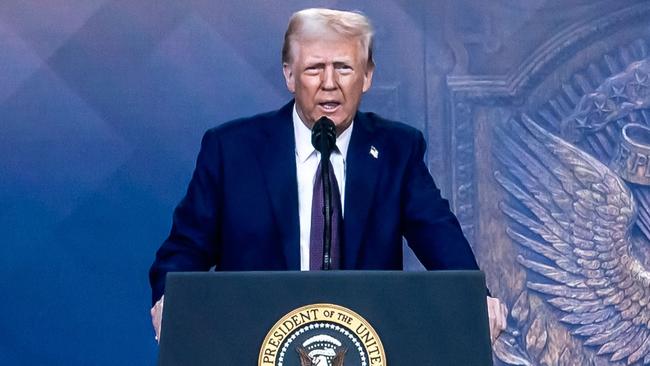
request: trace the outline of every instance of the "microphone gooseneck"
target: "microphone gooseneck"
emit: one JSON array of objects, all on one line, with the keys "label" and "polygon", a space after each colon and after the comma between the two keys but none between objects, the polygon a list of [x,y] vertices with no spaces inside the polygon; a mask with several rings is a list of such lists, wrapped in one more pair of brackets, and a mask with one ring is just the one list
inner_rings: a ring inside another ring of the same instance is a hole
[{"label": "microphone gooseneck", "polygon": [[336,143],[336,132],[334,123],[328,117],[321,117],[315,124],[312,129],[312,144],[321,154],[321,176],[323,187],[324,202],[323,209],[324,220],[323,233],[323,261],[322,270],[330,270],[332,262],[331,254],[332,230],[332,217],[333,213],[332,204],[332,189],[330,179],[330,169],[329,156]]}]

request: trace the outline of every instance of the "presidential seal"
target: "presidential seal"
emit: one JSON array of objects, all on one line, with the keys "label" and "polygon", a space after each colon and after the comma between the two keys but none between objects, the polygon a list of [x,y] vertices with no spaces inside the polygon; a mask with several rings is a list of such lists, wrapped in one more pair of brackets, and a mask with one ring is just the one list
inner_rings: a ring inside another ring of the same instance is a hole
[{"label": "presidential seal", "polygon": [[293,310],[278,321],[269,332],[263,342],[258,359],[258,366],[341,366],[345,365],[376,366],[386,366],[386,358],[383,346],[376,332],[368,322],[358,314],[351,310],[344,307],[332,304],[312,304]]}]

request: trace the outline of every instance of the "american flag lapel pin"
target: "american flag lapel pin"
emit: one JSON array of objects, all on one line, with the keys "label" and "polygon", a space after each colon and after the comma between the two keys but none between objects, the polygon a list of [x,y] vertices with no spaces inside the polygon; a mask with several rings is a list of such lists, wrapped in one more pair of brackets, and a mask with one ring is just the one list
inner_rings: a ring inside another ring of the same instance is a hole
[{"label": "american flag lapel pin", "polygon": [[371,145],[369,153],[373,158],[377,159],[379,154],[379,152],[376,147],[375,147]]}]

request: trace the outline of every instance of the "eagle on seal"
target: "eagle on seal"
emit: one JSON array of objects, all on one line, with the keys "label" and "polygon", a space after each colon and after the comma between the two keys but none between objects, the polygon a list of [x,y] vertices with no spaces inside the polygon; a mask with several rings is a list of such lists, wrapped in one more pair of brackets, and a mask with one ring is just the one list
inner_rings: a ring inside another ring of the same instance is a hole
[{"label": "eagle on seal", "polygon": [[334,356],[330,362],[327,356],[323,355],[315,355],[314,357],[310,357],[310,356],[305,348],[300,346],[296,348],[296,350],[300,357],[301,366],[344,366],[344,360],[347,349],[346,347],[339,347],[336,351]]}]

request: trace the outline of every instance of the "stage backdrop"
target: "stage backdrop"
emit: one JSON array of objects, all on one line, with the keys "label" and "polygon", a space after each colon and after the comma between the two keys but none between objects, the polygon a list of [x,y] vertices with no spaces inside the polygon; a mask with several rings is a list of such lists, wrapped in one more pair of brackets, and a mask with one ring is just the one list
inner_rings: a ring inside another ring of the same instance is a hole
[{"label": "stage backdrop", "polygon": [[[53,0],[3,0],[0,11],[0,363],[10,365],[153,365],[157,351],[149,319],[150,293],[146,274],[155,252],[169,230],[172,210],[185,191],[204,130],[231,119],[277,108],[290,99],[281,74],[280,49],[288,16],[298,9],[314,5],[362,10],[376,23],[376,69],[373,88],[366,96],[362,107],[422,129],[428,141],[427,164],[460,219],[494,295],[502,297],[510,308],[508,330],[494,346],[497,365],[613,365],[650,363],[648,330],[650,199],[648,175],[650,83],[650,3],[630,0],[307,1]],[[407,268],[416,270],[421,266],[407,251]]]}]

